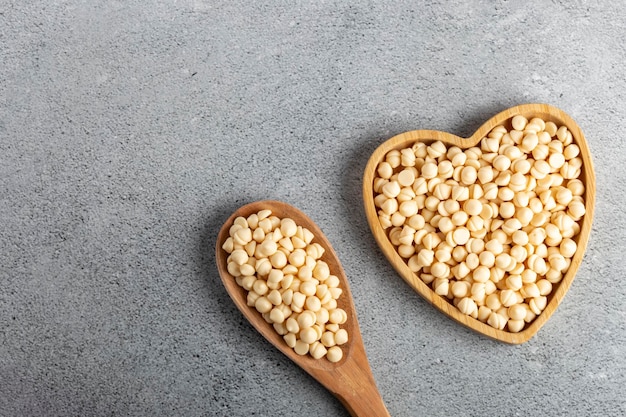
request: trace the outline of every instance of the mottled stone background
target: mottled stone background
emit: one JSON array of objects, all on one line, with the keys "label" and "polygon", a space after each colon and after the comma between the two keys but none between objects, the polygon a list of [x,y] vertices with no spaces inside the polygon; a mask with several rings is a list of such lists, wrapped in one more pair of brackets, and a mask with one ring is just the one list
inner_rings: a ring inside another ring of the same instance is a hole
[{"label": "mottled stone background", "polygon": [[[621,416],[626,414],[626,349],[625,186],[626,4],[618,1],[379,1],[345,2],[170,1],[0,0],[0,416],[252,416],[348,416],[335,398],[260,337],[232,304],[217,275],[214,257],[216,232],[230,213],[244,203],[266,198],[284,200],[303,210],[319,224],[335,247],[350,280],[370,364],[390,413],[395,416]],[[593,154],[597,179],[596,214],[586,256],[571,289],[558,310],[535,337],[521,346],[507,346],[476,334],[440,314],[409,288],[382,256],[368,230],[361,201],[362,171],[371,152],[389,136],[412,129],[437,129],[468,136],[495,112],[526,102],[545,102],[563,109],[581,125]]]}]

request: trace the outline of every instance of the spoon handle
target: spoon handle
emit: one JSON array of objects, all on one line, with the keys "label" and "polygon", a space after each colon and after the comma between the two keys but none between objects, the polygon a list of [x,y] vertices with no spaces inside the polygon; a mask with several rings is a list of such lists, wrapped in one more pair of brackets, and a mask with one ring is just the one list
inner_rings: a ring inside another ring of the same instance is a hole
[{"label": "spoon handle", "polygon": [[332,372],[330,376],[332,379],[326,381],[327,386],[342,403],[353,417],[391,417],[378,390],[362,344],[357,342],[352,352],[343,365]]}]

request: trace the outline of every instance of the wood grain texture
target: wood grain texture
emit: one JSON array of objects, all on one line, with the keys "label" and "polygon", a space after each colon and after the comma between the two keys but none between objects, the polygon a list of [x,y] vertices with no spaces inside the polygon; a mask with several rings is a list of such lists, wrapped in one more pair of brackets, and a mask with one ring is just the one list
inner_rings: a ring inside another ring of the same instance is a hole
[{"label": "wood grain texture", "polygon": [[[489,119],[470,138],[463,138],[449,133],[432,130],[418,130],[406,132],[393,137],[380,145],[371,156],[366,166],[363,181],[363,199],[368,222],[375,239],[386,257],[403,279],[424,298],[449,317],[466,326],[489,337],[508,343],[517,344],[525,342],[535,335],[555,311],[571,285],[582,260],[591,230],[595,203],[595,177],[591,155],[584,135],[577,123],[564,111],[546,104],[524,104],[507,109]],[[502,125],[511,130],[511,118],[520,114],[529,120],[535,117],[554,122],[557,126],[566,126],[572,134],[575,142],[579,147],[583,165],[580,178],[585,185],[585,203],[586,213],[580,224],[581,228],[580,232],[574,239],[578,246],[569,268],[560,283],[555,285],[548,299],[548,303],[544,311],[521,332],[515,333],[496,329],[469,316],[463,314],[445,298],[438,295],[415,274],[408,267],[389,240],[385,231],[380,224],[374,202],[373,183],[378,165],[390,150],[407,148],[418,141],[428,144],[438,140],[449,146],[455,145],[461,148],[469,148],[477,145],[495,126]]]},{"label": "wood grain texture", "polygon": [[[378,390],[367,358],[348,281],[342,266],[332,246],[317,225],[301,211],[283,202],[267,200],[255,202],[241,207],[228,218],[219,232],[216,245],[216,260],[221,279],[228,293],[239,310],[262,335],[279,350],[324,386],[340,400],[353,416],[389,416]],[[328,263],[330,271],[339,278],[343,292],[337,301],[339,306],[347,312],[348,321],[340,327],[347,329],[349,340],[342,348],[344,355],[342,360],[334,364],[325,358],[315,359],[308,355],[301,356],[288,346],[280,335],[262,317],[253,307],[249,307],[246,302],[247,291],[238,285],[233,277],[227,271],[227,253],[222,249],[222,245],[229,235],[229,229],[236,217],[241,216],[245,217],[264,209],[270,209],[274,215],[280,218],[291,217],[297,224],[307,228],[315,235],[313,242],[319,243],[325,250],[322,260]]]}]

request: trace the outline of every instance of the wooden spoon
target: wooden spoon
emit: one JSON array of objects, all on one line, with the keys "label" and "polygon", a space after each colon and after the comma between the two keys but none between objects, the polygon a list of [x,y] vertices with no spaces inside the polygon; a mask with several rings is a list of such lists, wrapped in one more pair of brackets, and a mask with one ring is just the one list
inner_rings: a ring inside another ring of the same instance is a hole
[{"label": "wooden spoon", "polygon": [[[330,243],[317,225],[301,211],[285,203],[277,201],[259,201],[244,206],[235,211],[224,224],[219,233],[216,246],[217,267],[224,286],[237,307],[255,328],[279,350],[324,386],[340,400],[352,416],[372,417],[377,416],[390,416],[377,389],[365,351],[347,278],[338,258]],[[342,360],[333,364],[325,358],[315,359],[308,354],[303,356],[296,354],[294,350],[288,346],[280,335],[262,317],[253,307],[249,307],[246,302],[247,291],[236,283],[235,278],[228,273],[227,266],[228,253],[222,249],[222,245],[229,235],[229,230],[235,219],[240,216],[245,218],[264,209],[270,209],[274,215],[280,218],[290,217],[299,225],[308,229],[316,236],[313,241],[318,243],[326,250],[322,258],[329,266],[331,273],[338,276],[343,293],[338,300],[338,306],[347,312],[348,320],[342,326],[349,333],[349,341],[342,348],[344,354]]]}]

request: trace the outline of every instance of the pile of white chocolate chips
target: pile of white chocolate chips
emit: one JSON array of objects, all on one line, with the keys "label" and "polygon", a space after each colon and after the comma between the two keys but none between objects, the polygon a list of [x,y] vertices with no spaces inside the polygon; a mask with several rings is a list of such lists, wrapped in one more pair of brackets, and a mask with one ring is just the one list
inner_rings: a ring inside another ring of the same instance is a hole
[{"label": "pile of white chocolate chips", "polygon": [[247,290],[247,304],[257,310],[295,352],[300,355],[310,354],[315,360],[325,357],[332,362],[339,362],[344,355],[340,346],[348,341],[348,332],[339,326],[347,321],[347,312],[337,305],[337,301],[342,293],[339,278],[331,273],[329,265],[321,259],[325,249],[318,243],[313,242],[315,237],[311,231],[299,225],[291,218],[278,218],[269,210],[262,210],[247,217],[237,217],[230,228],[228,237],[222,247],[228,253],[227,266],[229,274],[235,277],[237,284]]},{"label": "pile of white chocolate chips", "polygon": [[579,178],[583,165],[579,148],[567,128],[538,118],[527,119],[519,114],[511,120],[511,131],[501,125],[497,126],[475,147],[463,149],[436,141],[428,145],[418,142],[409,148],[389,151],[378,165],[374,185],[374,200],[380,222],[388,237],[410,269],[439,295],[448,299],[461,312],[497,329],[520,332],[542,312],[555,285],[562,280],[577,249],[575,238],[580,231],[580,223],[585,213],[584,184]]}]

